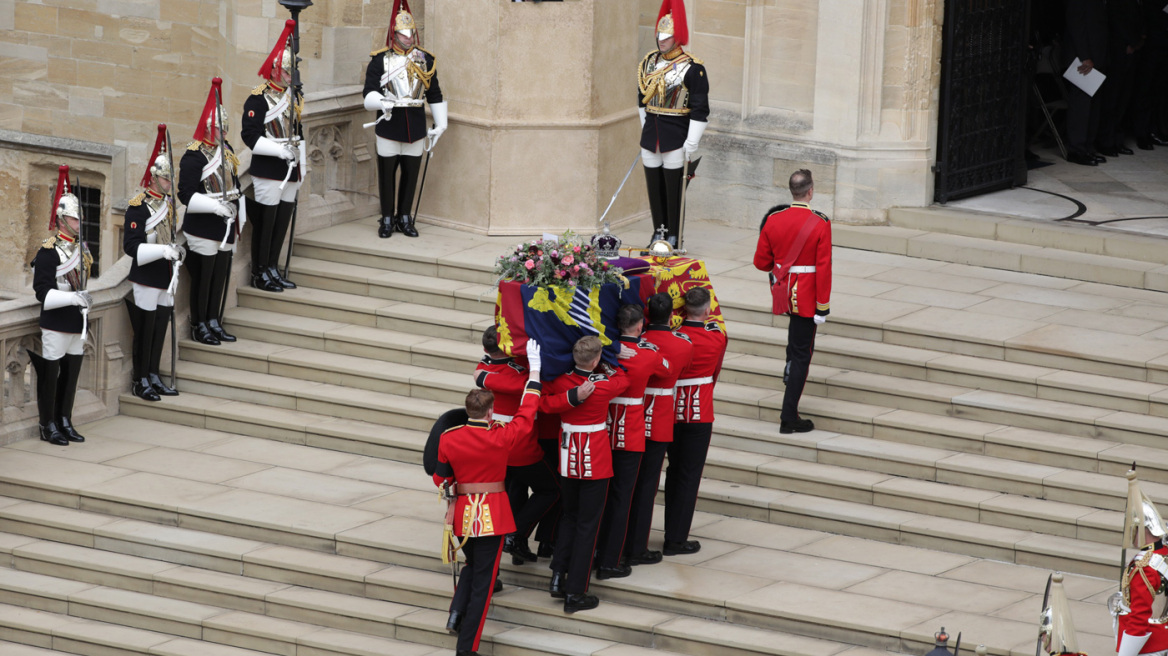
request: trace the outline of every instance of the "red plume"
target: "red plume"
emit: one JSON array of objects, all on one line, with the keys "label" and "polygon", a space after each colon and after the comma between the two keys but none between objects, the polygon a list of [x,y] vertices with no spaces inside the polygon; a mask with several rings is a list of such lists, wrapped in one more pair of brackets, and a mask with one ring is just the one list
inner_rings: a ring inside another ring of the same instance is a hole
[{"label": "red plume", "polygon": [[389,26],[385,44],[387,47],[392,46],[392,39],[397,16],[402,10],[413,15],[407,0],[394,0],[390,16]]},{"label": "red plume", "polygon": [[167,126],[164,124],[159,124],[156,140],[153,150],[147,161],[146,170],[140,184],[145,188],[151,184],[152,178],[150,171],[157,156],[165,149],[166,141],[166,134]]},{"label": "red plume", "polygon": [[274,69],[278,64],[282,55],[288,44],[288,38],[292,33],[296,25],[296,21],[289,19],[285,22],[285,26],[273,49],[259,70],[258,75],[267,80],[271,80],[274,74]]},{"label": "red plume", "polygon": [[[208,94],[204,109],[202,113],[193,136],[194,140],[215,145],[218,141],[218,122],[216,96],[222,99],[222,78],[216,77],[212,79],[211,88]],[[214,117],[209,130],[207,124],[210,117]]]},{"label": "red plume", "polygon": [[688,24],[687,24],[684,0],[663,0],[657,20],[658,25],[663,17],[668,14],[672,14],[674,26],[674,38],[676,45],[682,46],[688,44]]},{"label": "red plume", "polygon": [[52,206],[49,228],[54,231],[58,226],[57,208],[61,198],[65,193],[70,193],[69,174],[69,165],[61,165],[59,168],[59,174]]}]

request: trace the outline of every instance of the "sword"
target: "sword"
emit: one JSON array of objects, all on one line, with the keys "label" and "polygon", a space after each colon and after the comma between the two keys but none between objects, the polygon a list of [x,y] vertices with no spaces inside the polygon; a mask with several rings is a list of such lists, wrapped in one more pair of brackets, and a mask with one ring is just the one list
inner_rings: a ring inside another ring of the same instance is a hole
[{"label": "sword", "polygon": [[[292,62],[292,83],[291,87],[292,95],[293,136],[299,139],[302,131],[302,122],[299,114],[296,110],[296,103],[298,99],[303,100],[303,94],[299,68],[299,22],[297,22],[292,34],[293,53]],[[289,275],[290,263],[294,245],[298,212],[298,192],[297,197],[294,201],[290,223],[288,241],[288,249],[282,274],[286,279]],[[307,177],[306,145],[301,145],[300,172],[299,170],[301,186]],[[278,250],[275,258],[278,260]]]},{"label": "sword", "polygon": [[1053,577],[1053,573],[1048,576],[1044,595],[1040,612],[1040,624],[1036,647],[1036,652],[1035,656],[1042,656],[1043,639],[1043,623],[1041,619],[1046,612],[1049,600]]},{"label": "sword", "polygon": [[[168,158],[170,162],[171,175],[170,206],[167,212],[176,212],[177,208],[175,172],[173,161],[173,153],[169,129],[166,128],[166,145]],[[172,311],[170,326],[171,350],[171,364],[170,387],[175,389],[176,381],[177,348],[176,323],[175,315]],[[172,264],[172,278],[171,285],[174,289],[168,288],[168,293],[174,295],[177,291],[177,285],[181,263],[177,261]],[[172,242],[177,242],[177,232],[178,228],[176,220],[171,229]],[[168,216],[168,220],[173,216],[178,217],[173,214]]]},{"label": "sword", "polygon": [[635,158],[626,173],[616,191],[613,195],[609,203],[604,212],[598,221],[598,223],[604,223],[605,218],[628,180],[637,163],[641,158],[640,152],[638,151]]},{"label": "sword", "polygon": [[[77,190],[79,220],[78,233],[78,249],[80,253],[80,261],[78,265],[78,280],[82,291],[87,291],[89,271],[85,261],[85,255],[88,251],[85,239],[85,224],[84,209],[80,199],[79,173],[73,187]],[[83,322],[80,340],[85,343],[87,335],[89,307],[82,307],[81,311]]]},{"label": "sword", "polygon": [[686,194],[689,182],[696,174],[696,169],[701,160],[701,156],[691,162],[687,153],[685,161],[682,183],[680,212],[678,228],[678,249],[681,253],[685,253],[684,244],[684,225],[686,213]]},{"label": "sword", "polygon": [[[426,175],[428,171],[428,166],[432,153],[432,146],[426,149],[426,156],[421,177],[420,184],[415,203],[413,215],[415,222],[418,216],[417,211],[420,206],[420,202],[424,189],[426,179]],[[427,137],[427,145],[429,145],[429,137]]]}]

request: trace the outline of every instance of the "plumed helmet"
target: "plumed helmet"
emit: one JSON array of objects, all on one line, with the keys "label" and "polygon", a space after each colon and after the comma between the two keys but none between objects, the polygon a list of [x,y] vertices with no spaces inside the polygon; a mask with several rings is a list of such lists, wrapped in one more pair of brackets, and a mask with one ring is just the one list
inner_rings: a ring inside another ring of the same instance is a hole
[{"label": "plumed helmet", "polygon": [[71,191],[71,186],[69,182],[69,165],[61,165],[59,169],[58,180],[55,190],[51,217],[49,225],[50,229],[57,229],[61,222],[61,217],[81,218],[81,213],[79,199]]},{"label": "plumed helmet", "polygon": [[386,45],[391,47],[394,33],[400,33],[408,37],[413,36],[417,28],[415,19],[412,14],[407,0],[394,0],[391,11],[390,27],[387,34]]},{"label": "plumed helmet", "polygon": [[1040,630],[1039,635],[1043,651],[1052,656],[1058,656],[1064,654],[1079,654],[1079,649],[1069,605],[1063,585],[1063,573],[1057,572],[1052,575],[1049,595],[1040,617]]},{"label": "plumed helmet", "polygon": [[687,45],[689,35],[684,3],[683,0],[663,0],[657,22],[657,39],[662,40],[670,37],[674,38],[676,46]]},{"label": "plumed helmet", "polygon": [[66,192],[62,194],[58,201],[56,209],[56,215],[59,219],[66,217],[77,219],[81,218],[79,198],[71,193]]}]

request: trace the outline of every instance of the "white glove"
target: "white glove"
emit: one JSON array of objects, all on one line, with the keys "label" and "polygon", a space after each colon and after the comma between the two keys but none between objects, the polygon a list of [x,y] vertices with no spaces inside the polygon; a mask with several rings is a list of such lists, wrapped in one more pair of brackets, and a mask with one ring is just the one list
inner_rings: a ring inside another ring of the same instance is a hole
[{"label": "white glove", "polygon": [[135,260],[139,266],[151,263],[164,258],[171,259],[167,257],[167,249],[171,248],[166,245],[145,243],[138,246]]},{"label": "white glove", "polygon": [[181,254],[179,249],[172,245],[165,245],[164,247],[166,250],[164,255],[165,259],[172,262],[181,259]]},{"label": "white glove", "polygon": [[541,361],[541,347],[537,340],[529,339],[526,347],[529,364],[529,379],[534,380],[538,380],[542,364]]},{"label": "white glove", "polygon": [[1151,637],[1151,633],[1143,636],[1136,636],[1123,631],[1120,640],[1120,645],[1118,651],[1118,656],[1139,656],[1142,649]]},{"label": "white glove", "polygon": [[643,107],[639,107],[638,110],[641,127],[644,128],[647,118],[647,110]]},{"label": "white glove", "polygon": [[277,157],[285,160],[290,161],[296,157],[292,152],[289,146],[277,142],[266,137],[259,137],[252,149],[253,154],[258,155]]},{"label": "white glove", "polygon": [[224,218],[232,218],[234,215],[234,210],[232,206],[220,200],[201,193],[195,193],[191,197],[187,204],[187,211],[195,213],[214,214]]},{"label": "white glove", "polygon": [[448,106],[446,102],[431,104],[431,110],[434,120],[434,127],[427,132],[430,139],[431,148],[435,145],[440,137],[446,130],[448,126]]},{"label": "white glove", "polygon": [[380,100],[378,109],[379,109],[388,115],[392,113],[397,101],[396,97],[392,95],[383,95]]},{"label": "white glove", "polygon": [[364,97],[364,109],[371,111],[381,111],[383,107],[384,94],[376,91],[372,91]]},{"label": "white glove", "polygon": [[822,315],[816,314],[813,318],[815,325],[821,325],[825,323],[827,319],[827,315]]},{"label": "white glove", "polygon": [[89,309],[92,304],[92,298],[88,291],[82,290],[81,291],[73,292],[73,304],[84,309]]},{"label": "white glove", "polygon": [[43,310],[52,310],[74,305],[80,305],[81,303],[77,301],[77,294],[74,292],[68,292],[56,289],[51,289],[46,295],[43,305]]},{"label": "white glove", "polygon": [[621,360],[626,360],[635,357],[636,353],[635,349],[634,349],[626,344],[622,344],[619,352],[617,357]]},{"label": "white glove", "polygon": [[687,137],[683,145],[688,160],[692,161],[692,155],[697,151],[700,141],[708,123],[703,121],[690,120]]}]

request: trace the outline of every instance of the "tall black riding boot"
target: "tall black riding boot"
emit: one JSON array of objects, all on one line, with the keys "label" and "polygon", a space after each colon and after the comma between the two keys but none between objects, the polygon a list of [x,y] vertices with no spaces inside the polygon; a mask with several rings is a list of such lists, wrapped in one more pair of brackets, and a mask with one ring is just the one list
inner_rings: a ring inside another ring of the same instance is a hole
[{"label": "tall black riding boot", "polygon": [[269,275],[279,284],[286,289],[294,289],[298,286],[283,276],[279,267],[280,254],[296,207],[296,201],[289,202],[281,201],[277,207],[276,221],[273,233],[273,240],[267,268]]},{"label": "tall black riding boot", "polygon": [[675,247],[679,246],[682,191],[684,168],[676,169],[663,169],[663,173],[665,189],[666,211],[666,223],[668,230],[668,238],[671,244]]},{"label": "tall black riding boot", "polygon": [[83,362],[83,354],[66,354],[60,361],[60,374],[58,379],[57,398],[57,406],[58,424],[69,441],[76,442],[84,442],[85,438],[78,433],[73,425],[71,417],[75,399],[77,386]]},{"label": "tall black riding boot", "polygon": [[41,355],[28,351],[32,365],[37,375],[37,399],[39,419],[40,438],[55,445],[67,446],[69,442],[67,435],[62,432],[57,421],[57,414],[56,410],[58,381],[60,374],[60,360],[45,360]]},{"label": "tall black riding boot", "polygon": [[260,211],[253,221],[253,238],[252,284],[254,288],[272,292],[284,292],[284,287],[277,280],[273,279],[267,267],[271,257],[273,235],[279,205],[260,205]]},{"label": "tall black riding boot", "polygon": [[221,342],[233,342],[238,341],[236,337],[226,332],[222,324],[222,318],[223,298],[226,293],[233,254],[229,251],[219,251],[214,258],[214,271],[211,282],[210,304],[207,311],[207,325],[213,335]]},{"label": "tall black riding boot", "polygon": [[160,363],[167,332],[174,314],[173,307],[159,305],[156,312],[153,338],[151,344],[151,350],[148,371],[149,382],[159,396],[175,396],[179,394],[177,390],[166,385],[160,377]]},{"label": "tall black riding boot", "polygon": [[391,238],[394,228],[394,216],[395,186],[396,172],[398,160],[397,156],[383,157],[378,156],[378,182],[381,217],[379,222],[378,237],[383,238]]},{"label": "tall black riding boot", "polygon": [[654,229],[654,233],[649,243],[656,239],[657,229],[666,226],[665,181],[663,167],[644,167],[649,205]]},{"label": "tall black riding boot", "polygon": [[191,273],[190,294],[190,322],[193,341],[209,345],[219,345],[219,340],[211,331],[207,323],[209,311],[213,270],[211,257],[189,252],[183,266]]},{"label": "tall black riding boot", "polygon": [[402,171],[397,205],[398,211],[396,218],[396,229],[409,237],[419,237],[414,224],[416,219],[412,216],[414,199],[422,160],[421,156],[407,156],[403,155],[399,159]]},{"label": "tall black riding boot", "polygon": [[132,353],[133,373],[132,394],[147,401],[160,401],[160,396],[151,384],[149,377],[149,365],[152,353],[152,345],[155,333],[156,311],[146,311],[135,305],[128,297],[126,302],[134,332],[134,339]]}]

